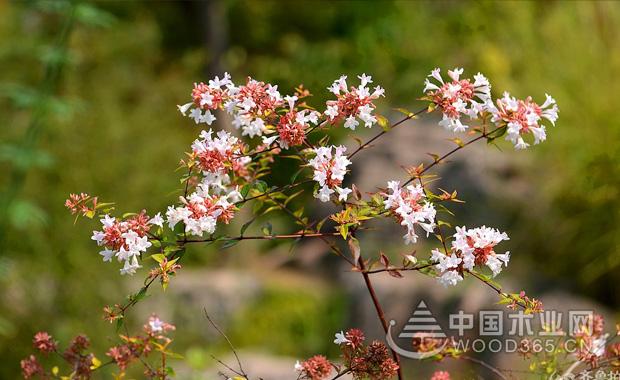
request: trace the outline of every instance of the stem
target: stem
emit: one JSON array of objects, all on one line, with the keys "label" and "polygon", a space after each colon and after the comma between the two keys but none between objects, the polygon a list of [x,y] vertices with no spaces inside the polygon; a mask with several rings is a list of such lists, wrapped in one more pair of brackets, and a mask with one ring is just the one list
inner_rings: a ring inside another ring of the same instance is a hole
[{"label": "stem", "polygon": [[366,269],[366,270],[361,271],[362,273],[373,274],[392,271],[417,271],[436,265],[433,263],[429,264],[425,264],[420,266],[414,267],[392,267],[373,270]]},{"label": "stem", "polygon": [[[380,320],[385,333],[388,334],[388,324],[386,320],[384,312],[380,304],[371,281],[369,274],[365,272],[366,268],[362,256],[359,259],[359,269],[360,269],[366,285],[367,289],[375,307],[377,315]],[[398,379],[401,380],[403,379],[400,358],[398,354],[390,348],[390,350],[395,361],[398,366]]]},{"label": "stem", "polygon": [[414,118],[420,114],[427,110],[427,107],[409,115],[390,126],[388,130],[383,130],[379,133],[366,142],[359,146],[356,150],[351,153],[348,157],[350,159],[358,153],[367,147],[373,142],[378,139],[389,131],[395,128],[406,121]]},{"label": "stem", "polygon": [[418,173],[416,177],[411,178],[403,184],[403,187],[409,184],[413,181],[420,176],[425,173],[433,167],[440,163],[448,157],[469,145],[475,142],[487,137],[487,135],[502,127],[498,127],[498,128],[494,130],[489,133],[483,133],[479,136],[478,136],[455,148],[445,154],[436,160],[428,166],[424,168]]},{"label": "stem", "polygon": [[501,295],[501,296],[511,298],[518,305],[524,309],[527,309],[527,305],[525,305],[519,302],[515,299],[509,294],[505,293],[502,289],[489,282],[482,277],[478,274],[472,271],[468,271],[466,272],[470,274],[479,280],[484,283],[496,292]]},{"label": "stem", "polygon": [[487,363],[481,360],[466,356],[461,356],[460,358],[471,362],[482,366],[488,369],[498,376],[498,377],[502,379],[507,380],[506,376],[499,371],[498,369]]},{"label": "stem", "polygon": [[181,244],[189,243],[200,243],[220,241],[249,240],[266,240],[287,239],[306,238],[332,236],[338,236],[341,234],[338,232],[325,232],[321,233],[301,233],[291,234],[269,235],[247,236],[243,236],[220,238],[214,238],[191,240],[186,240],[176,241]]}]

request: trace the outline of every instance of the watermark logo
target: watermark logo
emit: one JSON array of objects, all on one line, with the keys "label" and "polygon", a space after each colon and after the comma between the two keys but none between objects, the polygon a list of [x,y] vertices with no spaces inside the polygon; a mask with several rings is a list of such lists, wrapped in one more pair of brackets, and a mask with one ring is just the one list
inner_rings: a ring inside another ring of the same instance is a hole
[{"label": "watermark logo", "polygon": [[[396,320],[390,321],[386,336],[386,340],[390,348],[401,356],[418,360],[449,352],[470,352],[479,353],[484,352],[499,353],[497,352],[534,354],[543,353],[552,354],[560,348],[568,354],[576,354],[601,356],[609,335],[594,331],[595,316],[593,310],[568,310],[564,312],[553,310],[546,310],[538,314],[527,314],[520,310],[481,310],[476,313],[468,313],[462,310],[458,310],[447,315],[447,326],[442,327],[425,302],[421,300],[396,338]],[[408,342],[407,349],[398,345],[404,341]],[[585,343],[583,337],[586,335],[590,337]]]},{"label": "watermark logo", "polygon": [[390,321],[386,338],[388,344],[390,348],[402,356],[414,359],[422,359],[433,356],[441,352],[447,344],[446,335],[437,321],[424,301],[420,301],[413,313],[411,317],[398,336],[398,338],[408,338],[413,339],[422,336],[426,338],[443,339],[443,344],[433,350],[422,352],[411,351],[401,348],[395,341],[392,336],[392,329],[396,324],[395,320]]}]

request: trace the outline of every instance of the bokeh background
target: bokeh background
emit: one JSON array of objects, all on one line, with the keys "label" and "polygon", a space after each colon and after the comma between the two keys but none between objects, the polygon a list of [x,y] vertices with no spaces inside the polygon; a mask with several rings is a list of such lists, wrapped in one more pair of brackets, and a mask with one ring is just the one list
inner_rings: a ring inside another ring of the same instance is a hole
[{"label": "bokeh background", "polygon": [[[497,147],[480,146],[441,167],[441,187],[456,188],[467,205],[457,207],[456,224],[487,223],[509,232],[513,262],[499,280],[514,291],[524,289],[551,305],[588,305],[618,320],[620,301],[620,163],[618,97],[620,90],[620,4],[616,2],[434,1],[266,1],[132,2],[0,1],[0,356],[0,378],[17,378],[20,359],[30,353],[32,334],[45,329],[64,344],[79,331],[89,336],[99,357],[114,342],[115,330],[101,318],[103,305],[119,302],[140,285],[140,278],[122,278],[115,264],[103,264],[89,235],[98,223],[86,220],[74,221],[62,204],[68,193],[84,191],[116,203],[118,211],[163,210],[178,197],[177,163],[200,130],[188,119],[182,118],[174,107],[187,101],[192,84],[228,70],[238,82],[247,75],[277,84],[285,94],[301,82],[315,94],[311,102],[319,107],[328,95],[325,87],[342,74],[368,73],[388,91],[379,111],[394,121],[393,106],[417,110],[424,78],[433,67],[464,67],[466,73],[482,72],[491,80],[496,97],[506,88],[519,97],[530,95],[541,102],[546,92],[556,97],[561,110],[558,126],[549,130],[549,141],[525,152],[516,152],[504,141]],[[185,257],[184,268],[164,295],[158,288],[127,322],[136,327],[154,310],[178,326],[175,347],[187,360],[176,365],[179,378],[216,378],[212,354],[225,359],[231,353],[203,317],[203,307],[223,326],[249,363],[267,378],[294,378],[291,368],[294,361],[318,353],[336,355],[332,333],[350,327],[363,327],[379,338],[378,326],[358,278],[326,253],[324,246],[308,243],[294,248],[270,244],[240,245],[221,252],[215,247],[194,247]],[[398,167],[428,160],[426,153],[446,151],[448,134],[429,120],[407,124],[362,157],[355,167],[355,181],[368,191],[403,173]],[[491,308],[496,300],[489,290],[471,282],[455,289],[433,289],[421,275],[407,275],[407,279],[376,278],[390,313],[405,319],[418,298],[433,299],[436,310]],[[386,225],[387,233],[367,236],[368,256],[381,249],[393,255],[403,251],[398,225]],[[463,378],[493,375],[475,367],[458,367]],[[424,376],[435,366],[410,363],[406,373]],[[492,364],[516,368],[522,360],[485,357]],[[286,229],[286,217],[273,217],[273,225]],[[421,256],[434,242],[417,246]],[[344,133],[341,142],[355,144]]]}]

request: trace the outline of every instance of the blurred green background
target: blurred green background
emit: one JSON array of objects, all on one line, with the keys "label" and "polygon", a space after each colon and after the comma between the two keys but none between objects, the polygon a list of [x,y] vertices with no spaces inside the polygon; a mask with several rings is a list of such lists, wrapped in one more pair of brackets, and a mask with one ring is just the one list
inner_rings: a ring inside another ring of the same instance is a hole
[{"label": "blurred green background", "polygon": [[[320,105],[327,95],[324,88],[341,74],[369,73],[386,89],[389,106],[417,109],[424,78],[433,67],[464,67],[467,73],[482,71],[497,89],[508,89],[517,96],[544,99],[545,91],[557,99],[561,111],[558,126],[549,130],[549,141],[526,152],[532,156],[514,175],[527,184],[526,195],[517,202],[502,202],[502,194],[490,194],[491,212],[505,222],[501,227],[510,233],[515,262],[512,274],[526,290],[554,287],[592,299],[617,311],[620,305],[620,193],[620,120],[618,116],[620,85],[620,2],[348,1],[64,2],[0,1],[0,285],[0,378],[15,378],[19,372],[19,360],[31,352],[31,335],[45,329],[65,344],[77,331],[89,334],[98,353],[113,342],[114,328],[101,320],[102,306],[119,301],[141,280],[120,278],[116,265],[103,265],[89,236],[96,223],[83,220],[76,225],[63,205],[68,193],[84,191],[116,203],[119,211],[162,210],[176,199],[178,183],[177,163],[198,131],[189,120],[180,117],[174,105],[186,102],[193,82],[206,80],[213,74],[228,70],[238,82],[247,75],[277,84],[285,94],[301,82],[315,94],[312,104]],[[272,353],[302,357],[321,352],[334,354],[330,339],[333,331],[345,327],[349,308],[341,290],[332,286],[309,286],[308,279],[294,280],[267,273],[269,279],[229,323],[228,331],[240,346],[258,347]],[[168,317],[179,326],[176,346],[196,371],[213,364],[207,353],[227,351],[217,336],[184,331],[182,323],[185,313],[201,314],[201,303]],[[251,261],[205,247],[191,251],[178,282],[188,269],[200,280],[203,268],[249,268],[269,255],[259,255]],[[522,155],[503,143],[507,155]],[[166,298],[156,289],[153,303]],[[250,322],[255,328],[239,333]]]}]

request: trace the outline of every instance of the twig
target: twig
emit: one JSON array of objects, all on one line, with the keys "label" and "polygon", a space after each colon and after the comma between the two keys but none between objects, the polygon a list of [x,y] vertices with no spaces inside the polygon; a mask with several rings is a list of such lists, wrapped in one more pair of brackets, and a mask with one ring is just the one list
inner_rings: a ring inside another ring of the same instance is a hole
[{"label": "twig", "polygon": [[406,121],[414,118],[428,109],[426,107],[416,112],[408,115],[402,119],[390,126],[387,130],[383,130],[379,133],[366,142],[359,146],[356,150],[351,153],[348,157],[350,159],[358,153],[367,147],[376,140],[385,134],[389,131],[395,128]]},{"label": "twig", "polygon": [[467,272],[479,280],[484,283],[500,295],[504,297],[506,297],[510,298],[518,305],[524,309],[527,309],[527,305],[525,305],[519,302],[511,296],[503,291],[502,289],[489,282],[474,271],[470,271],[468,270]]},{"label": "twig", "polygon": [[459,359],[463,359],[482,366],[488,369],[498,376],[498,377],[502,379],[507,380],[506,376],[500,372],[500,370],[485,362],[481,360],[472,357],[466,356],[460,356]]},{"label": "twig", "polygon": [[242,376],[247,379],[248,377],[244,370],[237,352],[229,338],[227,336],[210,317],[205,307],[203,310],[205,315],[205,316],[209,322],[227,342],[236,359],[239,369],[240,373],[236,372],[238,374]]},{"label": "twig", "polygon": [[[360,269],[366,285],[367,289],[375,307],[377,315],[380,320],[385,333],[388,334],[388,324],[383,310],[380,304],[369,276],[368,273],[364,272],[366,270],[364,262],[363,257],[360,256],[359,261],[359,269]],[[400,358],[398,354],[390,348],[393,357],[395,361],[398,366],[398,379],[401,380],[403,379]]]},{"label": "twig", "polygon": [[190,240],[182,241],[184,240],[176,241],[179,243],[183,243],[187,244],[192,243],[200,243],[220,241],[230,241],[253,240],[272,240],[285,239],[308,238],[312,238],[330,236],[338,236],[341,234],[338,232],[325,232],[321,233],[302,233],[290,234],[268,235],[246,236],[227,237],[217,238],[213,238]]},{"label": "twig", "polygon": [[420,266],[412,267],[391,267],[373,270],[368,269],[361,271],[362,273],[373,274],[385,272],[398,271],[419,271],[426,268],[434,266],[436,264],[431,263],[429,264],[425,264]]}]

